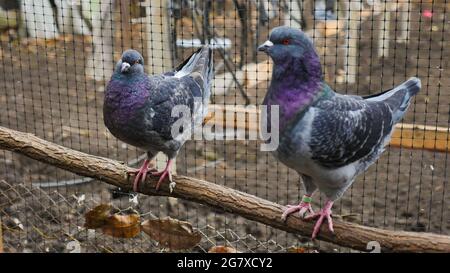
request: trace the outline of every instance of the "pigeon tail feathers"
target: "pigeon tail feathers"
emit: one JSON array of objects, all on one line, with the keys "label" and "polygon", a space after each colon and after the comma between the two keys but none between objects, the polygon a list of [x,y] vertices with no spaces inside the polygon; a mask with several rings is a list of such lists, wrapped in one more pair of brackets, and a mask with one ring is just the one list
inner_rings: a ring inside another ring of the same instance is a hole
[{"label": "pigeon tail feathers", "polygon": [[421,83],[420,78],[412,77],[406,81],[398,86],[394,88],[378,94],[362,97],[368,101],[382,101],[388,105],[391,110],[393,117],[393,122],[396,123],[402,118],[410,104],[411,98],[419,92],[421,88]]},{"label": "pigeon tail feathers", "polygon": [[204,45],[198,50],[194,53],[185,61],[176,68],[174,76],[178,78],[181,78],[187,75],[191,75],[194,79],[204,90],[209,92],[211,81],[212,83],[213,69],[214,71],[213,63],[212,48],[208,45]]},{"label": "pigeon tail feathers", "polygon": [[421,87],[421,81],[419,78],[415,77],[412,77],[408,79],[404,84],[407,89],[409,94],[411,97],[414,96],[420,91]]},{"label": "pigeon tail feathers", "polygon": [[[214,72],[213,59],[213,52],[212,48],[208,45],[204,45],[198,50],[194,53],[184,62],[175,69],[174,77],[181,78],[185,76],[190,76],[199,87],[200,87],[201,91],[202,101],[201,105],[197,105],[194,107],[202,112],[202,116],[206,116],[208,109],[209,99],[211,92],[211,85],[213,77]],[[201,110],[197,108],[201,106]]]}]

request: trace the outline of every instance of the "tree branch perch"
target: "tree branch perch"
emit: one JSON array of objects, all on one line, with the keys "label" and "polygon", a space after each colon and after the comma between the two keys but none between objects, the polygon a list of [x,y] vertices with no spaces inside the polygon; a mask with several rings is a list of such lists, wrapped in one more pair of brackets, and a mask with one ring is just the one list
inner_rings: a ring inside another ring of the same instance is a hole
[{"label": "tree branch perch", "polygon": [[[232,213],[288,232],[310,237],[314,223],[303,221],[297,216],[290,216],[285,223],[280,218],[283,209],[281,205],[229,188],[193,178],[177,175],[172,178],[177,184],[172,194],[169,193],[168,183],[164,183],[159,191],[155,191],[156,178],[149,177],[147,183],[143,183],[140,192],[146,195],[172,196],[202,204]],[[127,176],[126,172],[131,169],[117,161],[80,152],[43,140],[29,133],[20,132],[0,126],[0,148],[19,153],[39,161],[61,168],[79,175],[94,178],[115,186],[131,190],[133,181]],[[439,235],[435,234],[386,230],[358,225],[353,223],[335,220],[334,224],[335,234],[331,234],[325,227],[320,231],[318,239],[354,249],[366,251],[367,242],[374,241],[380,242],[381,251],[392,252],[450,252],[450,236]]]}]

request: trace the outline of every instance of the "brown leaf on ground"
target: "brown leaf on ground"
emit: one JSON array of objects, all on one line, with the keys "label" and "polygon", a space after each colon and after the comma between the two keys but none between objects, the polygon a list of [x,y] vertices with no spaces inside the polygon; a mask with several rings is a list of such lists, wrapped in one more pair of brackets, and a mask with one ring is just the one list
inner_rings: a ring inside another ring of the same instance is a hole
[{"label": "brown leaf on ground", "polygon": [[2,227],[2,222],[0,217],[0,253],[3,253],[3,242]]},{"label": "brown leaf on ground", "polygon": [[234,248],[225,246],[212,246],[208,251],[208,253],[242,253]]},{"label": "brown leaf on ground", "polygon": [[84,226],[89,229],[94,229],[103,227],[106,223],[107,220],[111,213],[111,205],[107,204],[100,204],[85,214],[85,224]]},{"label": "brown leaf on ground", "polygon": [[319,252],[315,249],[310,247],[291,247],[287,249],[288,254],[289,253],[317,253]]},{"label": "brown leaf on ground", "polygon": [[302,247],[290,247],[292,248],[288,248],[287,251],[289,253],[305,253],[307,252],[306,248]]},{"label": "brown leaf on ground", "polygon": [[192,248],[200,242],[201,236],[198,232],[193,230],[192,226],[189,222],[181,221],[167,217],[166,218],[153,220],[147,220],[143,222],[141,226],[143,231],[147,234],[154,240],[160,243],[164,247],[166,247],[172,250],[179,250]]},{"label": "brown leaf on ground", "polygon": [[121,215],[115,214],[108,217],[105,224],[102,228],[103,233],[114,237],[125,238],[132,238],[138,235],[141,231],[140,224],[140,216],[137,214]]}]

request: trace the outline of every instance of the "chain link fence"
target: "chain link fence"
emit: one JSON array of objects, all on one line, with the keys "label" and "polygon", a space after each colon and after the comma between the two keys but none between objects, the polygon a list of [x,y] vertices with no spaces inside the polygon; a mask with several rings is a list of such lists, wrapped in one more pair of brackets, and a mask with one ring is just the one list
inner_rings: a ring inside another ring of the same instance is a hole
[{"label": "chain link fence", "polygon": [[[30,187],[20,183],[12,185],[3,180],[0,183],[0,212],[4,220],[3,225],[4,252],[103,252],[107,253],[122,252],[164,252],[172,250],[162,247],[143,234],[131,239],[114,238],[93,229],[88,229],[84,227],[85,214],[99,204],[100,196],[94,195],[87,198],[85,194],[79,195],[74,194],[66,196],[56,191],[45,191],[36,187]],[[286,252],[291,250],[279,244],[274,240],[261,241],[250,234],[239,234],[231,228],[217,229],[208,223],[195,229],[201,234],[201,242],[192,249],[193,252],[207,252],[216,246],[228,246],[240,252]],[[112,201],[114,212],[120,214],[136,212],[136,207],[131,200],[126,208],[127,202]],[[139,213],[142,218],[152,219],[157,218],[150,210]],[[300,244],[304,248],[314,249],[310,243]],[[292,251],[300,245],[292,244]]]}]

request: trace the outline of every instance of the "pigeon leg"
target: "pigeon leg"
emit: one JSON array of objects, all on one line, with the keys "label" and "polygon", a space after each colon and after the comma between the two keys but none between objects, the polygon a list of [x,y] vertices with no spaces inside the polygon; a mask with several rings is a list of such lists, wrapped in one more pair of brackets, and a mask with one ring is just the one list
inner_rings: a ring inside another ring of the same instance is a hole
[{"label": "pigeon leg", "polygon": [[148,167],[150,163],[150,159],[146,159],[140,169],[127,172],[130,174],[135,174],[136,176],[134,180],[133,187],[133,191],[137,192],[139,185],[140,181],[145,181],[145,180],[148,170],[149,172]]},{"label": "pigeon leg", "polygon": [[174,185],[172,179],[171,171],[171,167],[173,162],[172,159],[169,159],[166,166],[164,170],[159,172],[151,172],[151,175],[154,176],[158,176],[160,177],[156,186],[156,190],[158,190],[161,184],[165,177],[168,177],[168,179],[170,183],[170,191],[172,192]]},{"label": "pigeon leg", "polygon": [[312,235],[312,239],[316,238],[317,235],[324,220],[326,219],[328,223],[328,227],[329,231],[334,232],[332,219],[331,217],[331,213],[332,213],[331,209],[333,205],[333,201],[329,200],[325,203],[325,206],[318,212],[305,218],[307,220],[318,218],[318,219],[314,227],[314,229]]},{"label": "pigeon leg", "polygon": [[285,221],[289,215],[298,211],[299,211],[300,216],[301,218],[305,218],[306,214],[314,214],[314,212],[312,209],[311,205],[311,201],[312,199],[310,195],[305,194],[302,199],[301,203],[297,205],[287,205],[287,209],[285,209],[281,217],[282,220]]}]

